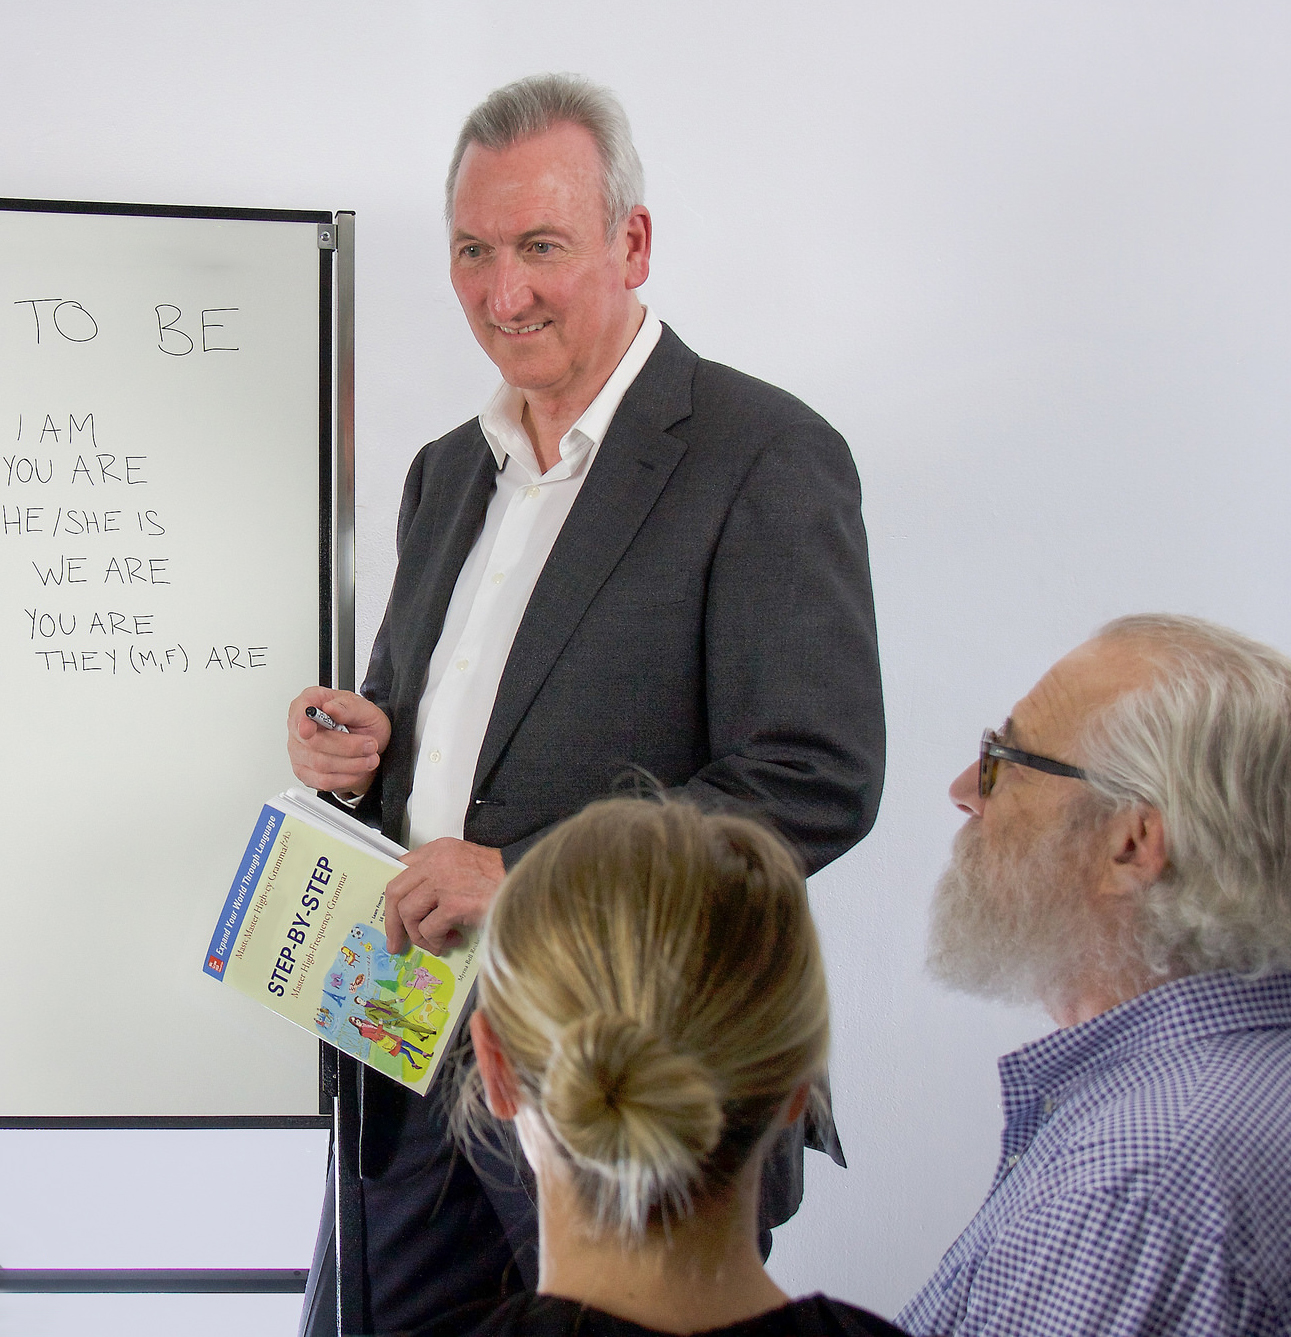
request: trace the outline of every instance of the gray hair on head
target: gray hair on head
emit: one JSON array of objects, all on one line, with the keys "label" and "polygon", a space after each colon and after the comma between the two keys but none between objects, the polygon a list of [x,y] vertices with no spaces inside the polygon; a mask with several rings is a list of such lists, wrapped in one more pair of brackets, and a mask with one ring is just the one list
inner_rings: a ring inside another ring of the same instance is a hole
[{"label": "gray hair on head", "polygon": [[532,75],[495,90],[467,116],[457,140],[446,180],[445,217],[451,230],[457,179],[464,153],[473,142],[495,152],[565,123],[581,126],[593,137],[601,160],[608,241],[633,210],[644,202],[644,176],[625,111],[616,96],[609,90],[573,73]]},{"label": "gray hair on head", "polygon": [[1228,969],[1253,974],[1291,967],[1291,659],[1238,633],[1197,618],[1152,613],[1121,618],[1100,629],[1097,639],[1137,643],[1157,669],[1148,685],[1125,694],[1089,723],[1084,741],[1084,758],[1094,790],[1115,810],[1145,801],[1163,814],[1169,863],[1163,877],[1146,892],[1140,908],[1140,946],[1145,964],[1158,973],[1176,975]]}]

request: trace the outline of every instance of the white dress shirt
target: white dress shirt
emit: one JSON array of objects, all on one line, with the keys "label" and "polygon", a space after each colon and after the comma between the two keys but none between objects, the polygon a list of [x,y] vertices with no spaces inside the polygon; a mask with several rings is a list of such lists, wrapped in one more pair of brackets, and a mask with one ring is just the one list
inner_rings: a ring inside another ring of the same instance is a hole
[{"label": "white dress shirt", "polygon": [[503,382],[480,414],[480,427],[500,467],[482,528],[458,576],[440,636],[430,660],[415,729],[416,762],[404,830],[405,844],[415,847],[442,836],[462,837],[478,758],[508,656],[533,589],[619,405],[659,340],[662,328],[659,318],[647,308],[639,332],[600,392],[559,443],[560,460],[543,474],[520,418],[526,403],[523,392]]}]

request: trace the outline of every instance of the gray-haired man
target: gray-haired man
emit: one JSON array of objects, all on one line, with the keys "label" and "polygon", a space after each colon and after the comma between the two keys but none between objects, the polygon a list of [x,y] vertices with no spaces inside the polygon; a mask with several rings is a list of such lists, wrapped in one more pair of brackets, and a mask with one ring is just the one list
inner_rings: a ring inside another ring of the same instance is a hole
[{"label": "gray-haired man", "polygon": [[1040,1001],[1063,1028],[1001,1060],[1005,1128],[999,1167],[987,1202],[898,1321],[915,1333],[1024,1337],[1029,1334],[1200,1334],[1237,1337],[1291,1333],[1291,663],[1267,647],[1197,619],[1145,615],[1118,620],[1057,664],[1017,706],[1002,731],[984,736],[979,760],[954,781],[950,797],[968,815],[934,901],[929,965],[949,985],[989,997]]},{"label": "gray-haired man", "polygon": [[[812,872],[852,846],[873,824],[882,777],[883,721],[871,596],[857,477],[846,443],[816,414],[785,393],[695,356],[636,297],[649,271],[652,225],[625,116],[613,96],[576,78],[543,75],[496,91],[466,121],[448,179],[451,277],[472,331],[505,382],[479,416],[425,449],[411,466],[399,518],[399,568],[361,696],[310,687],[291,705],[288,743],[297,776],[314,787],[359,797],[411,851],[388,891],[387,931],[394,949],[408,939],[434,952],[458,926],[478,925],[504,872],[547,828],[609,792],[627,770],[644,771],[704,807],[731,806],[762,816],[786,837]],[[454,1304],[537,1280],[533,1207],[505,1163],[480,1177],[449,1143],[441,1095],[420,1099],[369,1076],[361,1141],[368,1329],[410,1329]],[[801,1199],[803,1125],[796,1124],[772,1157],[763,1183],[763,1245]],[[830,1119],[805,1129],[807,1142],[842,1158]],[[346,725],[349,733],[320,731],[302,713],[312,704]]]}]

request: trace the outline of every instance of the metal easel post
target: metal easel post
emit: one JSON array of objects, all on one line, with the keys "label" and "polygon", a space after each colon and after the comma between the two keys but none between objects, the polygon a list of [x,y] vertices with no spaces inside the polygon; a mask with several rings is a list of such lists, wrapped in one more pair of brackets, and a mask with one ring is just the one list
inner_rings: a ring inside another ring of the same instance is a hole
[{"label": "metal easel post", "polygon": [[355,581],[354,526],[355,443],[354,424],[355,352],[355,301],[354,212],[341,211],[336,214],[336,383],[335,520],[333,569],[336,687],[353,691],[355,680]]},{"label": "metal easel post", "polygon": [[[335,223],[336,349],[334,565],[333,569],[336,687],[355,690],[355,598],[354,507],[355,445],[354,422],[355,354],[355,287],[354,212],[338,210]],[[334,1098],[335,1239],[337,1291],[337,1329],[339,1337],[360,1333],[364,1328],[364,1229],[360,1175],[361,1085],[358,1063],[344,1054],[336,1054],[336,1094]]]}]

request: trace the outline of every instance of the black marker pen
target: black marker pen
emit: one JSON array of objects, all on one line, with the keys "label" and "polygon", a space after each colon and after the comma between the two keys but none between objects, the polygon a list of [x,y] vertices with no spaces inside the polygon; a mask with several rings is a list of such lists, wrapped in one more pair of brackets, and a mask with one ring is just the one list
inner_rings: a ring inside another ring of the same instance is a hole
[{"label": "black marker pen", "polygon": [[313,706],[305,707],[305,715],[319,726],[327,730],[348,733],[348,728],[344,725],[336,722],[325,712]]}]

